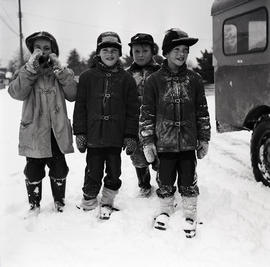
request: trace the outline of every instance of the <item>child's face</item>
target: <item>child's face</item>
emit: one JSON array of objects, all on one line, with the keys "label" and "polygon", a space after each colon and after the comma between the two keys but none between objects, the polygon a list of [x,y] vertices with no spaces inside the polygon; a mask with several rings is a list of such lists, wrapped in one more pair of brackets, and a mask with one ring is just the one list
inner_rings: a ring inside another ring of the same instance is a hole
[{"label": "child's face", "polygon": [[33,48],[36,49],[40,49],[42,52],[44,57],[45,56],[49,56],[50,53],[52,53],[51,42],[49,40],[43,39],[38,39],[34,41]]},{"label": "child's face", "polygon": [[147,44],[141,44],[143,45],[138,44],[134,44],[133,46],[132,44],[132,51],[134,62],[140,66],[144,66],[150,62],[153,56],[151,48],[151,46]]},{"label": "child's face", "polygon": [[119,59],[119,50],[117,48],[111,47],[105,47],[107,48],[102,48],[99,53],[100,56],[103,63],[109,67],[110,67],[114,66]]},{"label": "child's face", "polygon": [[186,62],[188,55],[189,51],[189,47],[185,45],[179,45],[175,47],[166,55],[167,61],[168,59],[168,64],[171,69],[173,69],[177,68],[181,66]]}]

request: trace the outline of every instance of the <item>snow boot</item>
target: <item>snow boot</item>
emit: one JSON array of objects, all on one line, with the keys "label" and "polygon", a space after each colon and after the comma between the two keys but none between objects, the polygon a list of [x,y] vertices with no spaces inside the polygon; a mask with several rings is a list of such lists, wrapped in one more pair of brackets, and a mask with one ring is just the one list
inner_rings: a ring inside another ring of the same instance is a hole
[{"label": "snow boot", "polygon": [[113,210],[112,206],[104,204],[100,206],[99,217],[99,219],[103,220],[107,220],[110,219],[111,214],[113,211]]},{"label": "snow boot", "polygon": [[196,233],[197,221],[197,197],[190,197],[182,196],[182,200],[183,210],[185,221],[183,227],[183,229],[187,238],[191,238],[195,237]]},{"label": "snow boot", "polygon": [[157,216],[154,220],[154,228],[158,229],[159,230],[166,230],[168,226],[169,218],[170,217],[169,214],[165,213],[161,213],[161,214]]},{"label": "snow boot", "polygon": [[28,195],[28,200],[30,205],[29,214],[30,216],[31,214],[35,215],[39,214],[40,210],[40,204],[42,193],[42,181],[34,182],[30,182],[27,178],[25,181]]},{"label": "snow boot", "polygon": [[112,190],[105,187],[103,187],[101,200],[100,203],[100,209],[99,218],[103,220],[108,220],[110,217],[113,210],[117,210],[113,207],[115,196],[117,195],[118,191],[119,190]]},{"label": "snow boot", "polygon": [[152,192],[152,187],[148,188],[140,188],[139,195],[139,197],[144,198],[149,198],[151,196]]},{"label": "snow boot", "polygon": [[80,204],[75,206],[77,207],[77,208],[87,212],[88,211],[94,210],[98,205],[98,202],[96,197],[92,198],[91,198],[84,196],[83,197]]},{"label": "snow boot", "polygon": [[65,196],[66,182],[66,178],[61,179],[57,179],[52,177],[50,177],[50,180],[52,193],[54,200],[54,206],[56,211],[59,212],[63,212],[63,211],[65,204]]},{"label": "snow boot", "polygon": [[150,177],[150,172],[148,167],[145,167],[141,168],[136,168],[136,172],[140,189],[139,197],[144,197],[146,198],[150,196],[152,192],[152,189],[150,183],[151,175]]},{"label": "snow boot", "polygon": [[154,228],[158,229],[159,230],[165,230],[167,229],[170,215],[174,212],[175,205],[174,204],[175,197],[174,196],[170,196],[170,197],[159,198],[160,204],[160,210],[159,215],[155,218],[154,219]]}]

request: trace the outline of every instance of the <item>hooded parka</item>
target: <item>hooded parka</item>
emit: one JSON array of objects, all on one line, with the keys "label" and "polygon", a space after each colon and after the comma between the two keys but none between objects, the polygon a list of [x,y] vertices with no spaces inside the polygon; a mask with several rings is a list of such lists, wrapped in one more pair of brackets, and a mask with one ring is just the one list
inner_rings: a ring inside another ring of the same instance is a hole
[{"label": "hooded parka", "polygon": [[[65,98],[69,101],[75,101],[77,90],[77,86],[74,77],[73,71],[67,68],[64,68],[56,74],[53,70],[54,67],[42,68],[36,72],[30,71],[24,64],[14,76],[9,86],[8,91],[11,96],[15,99],[23,101],[22,114],[19,135],[19,155],[34,158],[45,158],[52,157],[51,144],[51,131],[53,131],[55,138],[60,149],[63,154],[74,152],[73,145],[72,132],[70,120],[68,119]],[[27,47],[32,51],[33,42],[38,38],[44,38],[49,39],[52,43],[53,52],[58,53],[58,47],[54,38],[48,32],[39,32],[27,38]]]}]

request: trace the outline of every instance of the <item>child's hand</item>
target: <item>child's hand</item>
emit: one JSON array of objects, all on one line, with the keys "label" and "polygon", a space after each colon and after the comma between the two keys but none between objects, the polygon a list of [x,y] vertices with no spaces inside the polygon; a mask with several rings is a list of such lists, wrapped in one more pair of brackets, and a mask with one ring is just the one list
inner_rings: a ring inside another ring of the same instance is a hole
[{"label": "child's hand", "polygon": [[54,71],[58,71],[62,70],[62,66],[59,59],[55,53],[51,53],[49,56],[50,59],[53,65],[53,67]]},{"label": "child's hand", "polygon": [[146,159],[148,163],[152,163],[156,160],[157,156],[157,150],[155,144],[151,143],[143,147],[143,151]]},{"label": "child's hand", "polygon": [[35,72],[37,71],[40,65],[39,64],[39,59],[42,55],[42,50],[37,48],[36,48],[31,55],[26,65],[27,65],[27,68]]},{"label": "child's hand", "polygon": [[76,145],[78,149],[81,153],[84,153],[86,151],[87,147],[87,139],[86,135],[77,135],[76,138]]},{"label": "child's hand", "polygon": [[204,158],[208,152],[208,149],[209,145],[207,141],[199,141],[198,144],[197,149],[196,147],[197,153],[197,158],[200,159]]},{"label": "child's hand", "polygon": [[137,145],[137,143],[135,139],[134,138],[127,137],[125,138],[124,139],[123,151],[124,150],[126,149],[126,153],[127,155],[131,155],[135,152]]}]

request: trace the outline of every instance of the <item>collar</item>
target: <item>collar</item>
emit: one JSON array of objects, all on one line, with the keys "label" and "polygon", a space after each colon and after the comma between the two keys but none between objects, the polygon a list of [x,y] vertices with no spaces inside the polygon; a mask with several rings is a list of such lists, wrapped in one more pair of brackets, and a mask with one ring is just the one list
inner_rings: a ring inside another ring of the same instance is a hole
[{"label": "collar", "polygon": [[171,69],[169,68],[167,59],[165,59],[162,65],[162,69],[171,76],[178,76],[182,74],[187,70],[187,66],[185,62],[182,66],[181,65],[178,69],[178,72],[176,73],[171,71]]}]

